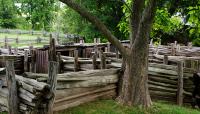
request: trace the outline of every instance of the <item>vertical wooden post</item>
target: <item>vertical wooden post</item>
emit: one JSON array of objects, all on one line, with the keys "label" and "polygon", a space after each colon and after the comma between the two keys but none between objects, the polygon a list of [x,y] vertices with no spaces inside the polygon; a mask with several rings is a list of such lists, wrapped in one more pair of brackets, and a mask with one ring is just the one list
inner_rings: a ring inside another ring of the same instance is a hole
[{"label": "vertical wooden post", "polygon": [[25,50],[24,53],[24,71],[27,72],[28,72],[28,50]]},{"label": "vertical wooden post", "polygon": [[12,49],[10,45],[8,47],[8,54],[11,55],[12,55]]},{"label": "vertical wooden post", "polygon": [[61,53],[59,52],[58,51],[57,56],[58,68],[58,73],[62,73],[62,62]]},{"label": "vertical wooden post", "polygon": [[94,52],[94,56],[93,54],[92,59],[93,69],[97,69],[97,63],[96,59],[97,57],[97,53]]},{"label": "vertical wooden post", "polygon": [[49,61],[56,61],[57,60],[56,53],[55,40],[56,39],[52,38],[52,34],[50,34],[50,41],[49,54]]},{"label": "vertical wooden post", "polygon": [[177,41],[174,41],[175,48],[177,45]]},{"label": "vertical wooden post", "polygon": [[57,79],[58,67],[58,63],[55,61],[50,61],[48,67],[49,65],[48,74],[49,77],[47,82],[50,86],[50,92],[52,93],[52,97],[51,98],[48,102],[47,107],[47,114],[53,114],[53,107],[55,99],[56,91]]},{"label": "vertical wooden post", "polygon": [[191,49],[192,47],[192,42],[188,42],[188,46],[187,44],[188,49]]},{"label": "vertical wooden post", "polygon": [[74,72],[75,72],[79,71],[79,67],[78,58],[78,50],[75,50],[74,53]]},{"label": "vertical wooden post", "polygon": [[7,49],[8,47],[8,40],[7,36],[5,36],[4,43],[4,48]]},{"label": "vertical wooden post", "polygon": [[100,64],[101,69],[106,69],[106,59],[105,55],[101,49],[100,54],[101,61]]},{"label": "vertical wooden post", "polygon": [[30,70],[31,72],[36,73],[36,50],[31,50],[31,64],[30,68],[31,66]]},{"label": "vertical wooden post", "polygon": [[171,55],[174,56],[176,55],[176,52],[175,45],[176,44],[172,43],[171,48]]},{"label": "vertical wooden post", "polygon": [[108,41],[107,48],[107,52],[110,52],[110,45],[111,45]]},{"label": "vertical wooden post", "polygon": [[116,58],[119,59],[119,52],[116,48]]},{"label": "vertical wooden post", "polygon": [[180,107],[183,103],[183,90],[184,92],[183,87],[183,63],[184,62],[180,61],[178,63],[178,82],[177,95],[177,103]]},{"label": "vertical wooden post", "polygon": [[180,52],[181,48],[180,49],[180,44],[177,44],[176,49],[177,52]]},{"label": "vertical wooden post", "polygon": [[150,42],[150,46],[153,46],[153,39],[151,39]]},{"label": "vertical wooden post", "polygon": [[50,40],[49,55],[48,75],[49,77],[47,82],[50,86],[50,91],[52,94],[53,95],[51,99],[48,101],[47,106],[47,114],[53,114],[53,106],[55,98],[55,94],[57,82],[58,65],[59,64],[55,61],[57,61],[56,54],[55,39],[52,38],[52,35],[50,35]]},{"label": "vertical wooden post", "polygon": [[98,58],[98,48],[96,44],[94,47],[94,53],[96,53],[96,58]]},{"label": "vertical wooden post", "polygon": [[166,64],[167,66],[168,62],[168,55],[164,55],[163,64]]},{"label": "vertical wooden post", "polygon": [[97,44],[97,38],[94,38],[94,44]]},{"label": "vertical wooden post", "polygon": [[86,48],[83,48],[82,51],[82,55],[83,53],[82,57],[85,58],[86,58]]},{"label": "vertical wooden post", "polygon": [[159,38],[159,42],[158,46],[161,46],[162,42],[161,38]]},{"label": "vertical wooden post", "polygon": [[97,43],[100,44],[101,42],[100,38],[97,38]]},{"label": "vertical wooden post", "polygon": [[29,54],[31,54],[31,50],[33,50],[33,46],[29,46]]},{"label": "vertical wooden post", "polygon": [[14,61],[12,60],[6,60],[6,73],[7,77],[8,91],[9,91],[8,94],[8,110],[9,114],[19,114],[18,107],[18,100],[17,89],[17,85],[15,77],[14,65]]},{"label": "vertical wooden post", "polygon": [[14,50],[14,55],[18,55],[18,49],[17,46]]}]

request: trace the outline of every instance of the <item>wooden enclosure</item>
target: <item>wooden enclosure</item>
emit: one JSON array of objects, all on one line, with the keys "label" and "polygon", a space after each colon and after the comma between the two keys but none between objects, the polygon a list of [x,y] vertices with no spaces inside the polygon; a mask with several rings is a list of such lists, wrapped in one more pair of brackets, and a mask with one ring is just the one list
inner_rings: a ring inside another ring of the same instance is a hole
[{"label": "wooden enclosure", "polygon": [[[14,58],[14,69],[10,74],[14,71],[18,75],[14,75],[16,79],[16,83],[20,85],[16,88],[19,92],[17,94],[20,101],[18,110],[24,112],[29,112],[38,109],[38,104],[46,104],[48,107],[39,106],[47,109],[51,106],[54,112],[59,111],[101,98],[115,98],[117,94],[118,83],[122,74],[120,71],[122,62],[122,59],[119,53],[109,44],[103,43],[70,45],[62,46],[50,45],[43,48],[36,48],[30,47],[29,49],[15,50],[10,48],[8,49],[1,49],[0,62],[1,62],[0,75],[0,107],[6,110],[9,110],[10,102],[6,98],[9,94],[10,89],[8,83],[6,83],[5,67],[7,68],[5,56],[9,58]],[[149,44],[149,66],[148,70],[150,95],[153,100],[163,100],[178,104],[179,105],[184,105],[192,102],[192,92],[194,88],[193,79],[193,73],[199,72],[200,68],[200,48],[190,46],[181,46],[175,43],[168,46],[164,46],[160,45],[156,46]],[[50,74],[56,75],[56,80],[55,77],[50,80]],[[126,41],[122,43],[127,47],[130,45]],[[52,70],[48,69],[58,69],[58,74]],[[38,86],[46,86],[42,89],[38,90]],[[57,63],[57,65],[50,63],[52,60]],[[42,101],[50,101],[48,105]],[[53,99],[52,96],[53,92],[55,95]],[[50,83],[54,81],[58,80],[54,83]]]}]

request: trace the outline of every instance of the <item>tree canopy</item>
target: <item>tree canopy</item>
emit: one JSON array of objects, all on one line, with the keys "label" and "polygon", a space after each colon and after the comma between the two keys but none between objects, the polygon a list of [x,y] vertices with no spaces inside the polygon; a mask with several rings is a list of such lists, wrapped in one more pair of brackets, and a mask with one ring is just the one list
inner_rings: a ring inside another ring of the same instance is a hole
[{"label": "tree canopy", "polygon": [[[97,28],[93,26],[69,7],[65,6],[57,0],[0,0],[0,27],[3,28],[31,29],[36,30],[57,31],[66,33],[79,34],[85,37],[88,42],[92,42],[93,38],[100,37],[105,43],[107,40],[101,34],[97,29]],[[162,39],[162,43],[165,44],[169,42],[173,42],[176,40],[181,43],[185,44],[189,41],[192,41],[194,45],[200,46],[200,27],[199,23],[200,17],[200,0],[163,0],[159,2],[159,7],[157,8],[155,20],[153,26],[153,30],[150,37],[154,39],[154,41],[159,41],[159,39]],[[120,40],[129,39],[130,28],[129,25],[129,19],[126,17],[130,16],[131,8],[131,0],[116,0],[118,1],[110,0],[74,0],[79,4],[86,7],[90,12],[96,16],[110,29],[112,33],[120,39]]]}]

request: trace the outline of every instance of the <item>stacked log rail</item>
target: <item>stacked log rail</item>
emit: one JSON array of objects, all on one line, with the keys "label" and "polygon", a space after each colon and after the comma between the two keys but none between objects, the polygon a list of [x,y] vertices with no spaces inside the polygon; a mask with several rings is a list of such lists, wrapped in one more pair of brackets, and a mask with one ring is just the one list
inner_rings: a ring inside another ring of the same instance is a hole
[{"label": "stacked log rail", "polygon": [[[154,63],[149,63],[148,73],[149,75],[149,84],[150,94],[153,100],[162,100],[174,102],[174,103],[177,102],[178,83],[179,76],[178,75],[178,69],[177,65],[169,65]],[[183,70],[183,91],[183,102],[186,103],[190,103],[192,100],[192,92],[194,88],[193,81],[192,83],[193,78],[193,74],[195,71],[196,70],[192,68],[188,68],[184,67]],[[114,68],[120,68],[121,66],[121,65],[120,61],[113,63],[109,66],[111,66]]]},{"label": "stacked log rail", "polygon": [[[153,99],[164,100],[169,101],[176,102],[177,98],[178,86],[178,67],[173,65],[166,65],[162,64],[150,63],[149,66],[149,87],[151,96]],[[193,76],[194,70],[190,68],[183,68],[183,86],[184,92],[183,90],[184,99],[183,103],[189,103],[189,100],[190,102],[192,98],[193,84],[192,80]]]},{"label": "stacked log rail", "polygon": [[150,52],[154,54],[163,55],[172,55],[172,51],[174,50],[175,51],[175,55],[178,56],[200,56],[200,49],[199,47],[185,46],[175,45],[173,48],[173,44],[170,46],[163,45],[155,46],[150,46],[149,51]]},{"label": "stacked log rail", "polygon": [[[119,70],[115,69],[111,69],[107,70],[93,70],[87,71],[73,72],[61,74],[58,74],[57,80],[58,82],[57,83],[56,98],[54,106],[54,111],[59,111],[68,108],[80,105],[81,104],[102,98],[111,98],[116,96],[116,90],[117,86],[116,84],[118,81],[118,74]],[[46,82],[47,80],[47,74],[39,74],[31,73],[27,72],[26,74],[25,72],[25,77],[35,79],[39,81]]]},{"label": "stacked log rail", "polygon": [[[77,65],[78,63],[77,67],[78,65],[78,71],[85,71],[94,69],[94,64],[92,63],[94,63],[93,59],[87,58],[78,58]],[[74,71],[75,67],[74,63],[75,65],[74,57],[61,56],[62,60],[62,65],[64,72],[67,72]],[[97,67],[95,68],[97,69],[101,69],[100,65],[102,60],[99,58],[95,58],[96,61],[95,62]],[[106,64],[106,68],[108,69],[109,67],[110,69],[109,64],[111,64],[111,60],[105,60]]]},{"label": "stacked log rail", "polygon": [[[72,107],[77,106],[81,104],[99,99],[112,98],[116,97],[116,91],[118,79],[118,74],[119,70],[117,69],[110,69],[108,70],[94,70],[77,72],[73,72],[61,74],[58,74],[57,80],[55,104],[54,105],[54,110],[55,112],[63,110]],[[22,76],[24,77],[17,75],[15,76],[19,87],[18,91],[18,95],[20,99],[20,111],[22,112],[33,111],[34,108],[38,106],[44,106],[40,104],[45,104],[44,102],[48,101],[50,95],[49,90],[49,85],[46,84],[48,78],[48,74],[40,74],[27,72]],[[8,90],[5,85],[5,87],[0,89],[0,103],[1,107],[7,110],[7,100],[6,96],[8,95]]]},{"label": "stacked log rail", "polygon": [[[40,106],[40,109],[42,105],[43,107],[47,100],[50,99],[49,85],[43,82],[39,82],[33,79],[27,78],[17,75],[15,77],[17,82],[18,88],[18,92],[19,102],[19,109],[21,113],[29,112],[33,112],[34,111],[36,107]],[[8,109],[8,102],[7,98],[8,94],[8,89],[5,85],[3,88],[0,88],[0,106],[3,111],[7,111]]]},{"label": "stacked log rail", "polygon": [[[18,56],[12,55],[15,56],[14,63],[15,68],[15,72],[16,74],[20,74],[24,73],[24,56],[22,56],[16,55]],[[5,60],[1,59],[3,60],[0,60],[0,67],[5,67]],[[4,56],[2,55],[0,55],[0,56]]]}]

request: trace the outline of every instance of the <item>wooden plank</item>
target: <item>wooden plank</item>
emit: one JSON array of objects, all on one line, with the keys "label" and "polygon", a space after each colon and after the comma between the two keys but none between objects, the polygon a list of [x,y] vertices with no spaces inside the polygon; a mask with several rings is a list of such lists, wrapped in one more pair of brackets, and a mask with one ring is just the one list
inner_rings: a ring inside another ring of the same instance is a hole
[{"label": "wooden plank", "polygon": [[18,105],[18,98],[17,89],[17,85],[15,77],[14,65],[14,61],[6,61],[6,73],[7,77],[8,91],[9,89],[8,96],[8,110],[9,114],[19,114]]},{"label": "wooden plank", "polygon": [[78,56],[78,50],[75,50],[74,53],[74,72],[75,72],[79,71],[79,67]]},{"label": "wooden plank", "polygon": [[101,69],[106,69],[106,58],[102,50],[100,52],[100,56],[101,60],[100,65]]},{"label": "wooden plank", "polygon": [[183,87],[183,62],[178,62],[178,84],[177,97],[177,103],[180,107],[183,103],[183,90],[184,92]]},{"label": "wooden plank", "polygon": [[28,67],[28,50],[25,50],[24,53],[24,71],[27,72],[28,72],[29,68]]},{"label": "wooden plank", "polygon": [[48,72],[49,78],[47,82],[50,86],[50,93],[52,93],[52,97],[51,98],[48,102],[47,107],[47,114],[53,114],[53,106],[55,99],[56,88],[57,82],[57,78],[58,68],[57,70],[58,66],[58,63],[54,61],[50,61],[49,63],[49,67]]},{"label": "wooden plank", "polygon": [[164,55],[163,64],[166,64],[167,66],[168,62],[168,55]]}]

